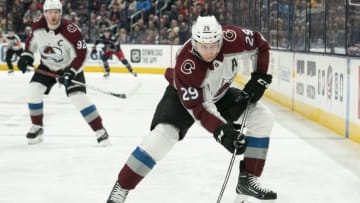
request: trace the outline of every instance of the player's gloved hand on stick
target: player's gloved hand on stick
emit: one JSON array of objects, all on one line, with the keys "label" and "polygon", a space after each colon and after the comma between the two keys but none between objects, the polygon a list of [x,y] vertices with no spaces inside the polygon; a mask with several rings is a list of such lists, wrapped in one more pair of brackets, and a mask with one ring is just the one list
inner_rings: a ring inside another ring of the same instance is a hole
[{"label": "player's gloved hand on stick", "polygon": [[34,62],[33,55],[31,52],[24,51],[21,55],[18,61],[17,67],[18,65],[19,70],[23,71],[21,72],[23,73],[27,72],[27,66],[33,66],[33,60]]},{"label": "player's gloved hand on stick", "polygon": [[225,102],[220,104],[222,108],[226,109],[220,113],[228,122],[234,122],[239,119],[239,118],[243,112],[244,112],[247,107],[249,100],[249,95],[245,92],[242,90],[238,89],[234,89],[234,91],[230,91],[228,92],[233,99],[234,97],[234,100],[227,100],[230,102]]},{"label": "player's gloved hand on stick", "polygon": [[72,83],[71,81],[73,80],[76,74],[74,70],[70,67],[68,67],[64,69],[63,73],[58,79],[59,83],[63,84],[66,87],[70,86]]},{"label": "player's gloved hand on stick", "polygon": [[93,55],[97,55],[97,52],[96,47],[92,47],[91,53],[92,57]]},{"label": "player's gloved hand on stick", "polygon": [[234,149],[237,148],[237,150],[236,154],[238,155],[243,154],[246,148],[246,142],[244,134],[240,134],[240,132],[238,131],[241,127],[242,126],[238,124],[228,123],[216,129],[214,133],[214,138],[215,138],[217,142],[221,143],[230,153],[232,153],[236,150]]},{"label": "player's gloved hand on stick", "polygon": [[250,79],[245,86],[243,90],[247,93],[248,93],[251,99],[251,102],[254,103],[258,101],[263,95],[268,86],[271,84],[272,80],[272,75],[263,73],[253,72]]}]

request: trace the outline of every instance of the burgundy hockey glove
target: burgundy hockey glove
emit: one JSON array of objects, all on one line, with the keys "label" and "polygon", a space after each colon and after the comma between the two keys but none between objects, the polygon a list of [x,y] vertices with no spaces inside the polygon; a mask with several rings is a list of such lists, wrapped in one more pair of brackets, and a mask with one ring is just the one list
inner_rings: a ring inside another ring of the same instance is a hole
[{"label": "burgundy hockey glove", "polygon": [[250,79],[247,83],[244,88],[244,91],[249,94],[252,103],[254,103],[258,101],[263,95],[267,87],[271,84],[272,80],[272,75],[263,73],[253,72]]},{"label": "burgundy hockey glove", "polygon": [[246,148],[246,142],[244,134],[240,134],[240,132],[238,131],[241,127],[241,125],[229,123],[226,124],[216,129],[214,133],[214,137],[216,141],[223,145],[230,153],[234,153],[234,152],[237,147],[236,155],[239,155],[244,153]]}]

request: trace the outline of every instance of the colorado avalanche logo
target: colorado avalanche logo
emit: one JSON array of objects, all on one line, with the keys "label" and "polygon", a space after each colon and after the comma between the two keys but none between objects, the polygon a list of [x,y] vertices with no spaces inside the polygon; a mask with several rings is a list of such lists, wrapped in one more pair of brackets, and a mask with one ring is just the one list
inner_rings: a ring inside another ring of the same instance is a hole
[{"label": "colorado avalanche logo", "polygon": [[192,74],[193,70],[195,70],[195,65],[194,61],[190,60],[192,59],[188,59],[184,61],[180,68],[181,72],[187,75]]},{"label": "colorado avalanche logo", "polygon": [[76,32],[77,28],[78,27],[72,24],[69,24],[67,27],[68,32],[72,33]]},{"label": "colorado avalanche logo", "polygon": [[231,42],[235,41],[235,40],[237,37],[237,35],[235,31],[233,30],[227,30],[223,31],[224,35],[224,39],[229,42]]},{"label": "colorado avalanche logo", "polygon": [[62,61],[65,59],[62,56],[62,51],[61,49],[57,47],[47,46],[42,46],[44,47],[40,47],[40,54],[42,59],[47,60],[51,60],[57,63]]}]

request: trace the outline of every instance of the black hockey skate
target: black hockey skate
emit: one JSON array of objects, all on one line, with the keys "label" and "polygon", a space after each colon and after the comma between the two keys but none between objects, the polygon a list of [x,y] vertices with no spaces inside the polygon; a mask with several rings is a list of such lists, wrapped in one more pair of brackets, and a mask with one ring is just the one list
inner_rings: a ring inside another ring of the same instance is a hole
[{"label": "black hockey skate", "polygon": [[137,77],[137,73],[134,71],[129,72],[135,77]]},{"label": "black hockey skate", "polygon": [[107,147],[105,146],[110,146],[111,144],[109,140],[109,136],[106,130],[105,129],[101,129],[97,131],[96,132],[97,142],[102,146]]},{"label": "black hockey skate", "polygon": [[103,76],[105,78],[109,77],[110,76],[110,72],[108,71],[106,71]]},{"label": "black hockey skate", "polygon": [[33,125],[30,129],[28,133],[27,132],[26,136],[28,140],[28,144],[30,145],[37,144],[41,142],[42,142],[43,138],[42,136],[44,131],[43,130],[42,126],[37,125]]},{"label": "black hockey skate", "polygon": [[[251,174],[244,171],[243,170],[242,166],[240,166],[240,172],[236,189],[236,193],[238,194],[237,201],[238,202],[243,202],[245,203],[248,197],[253,197],[262,200],[269,200],[265,202],[268,202],[277,199],[277,193],[271,190],[262,187],[258,181],[257,177]],[[264,202],[266,201],[261,201]]]},{"label": "black hockey skate", "polygon": [[124,203],[129,191],[130,190],[122,189],[117,180],[108,198],[107,203]]}]

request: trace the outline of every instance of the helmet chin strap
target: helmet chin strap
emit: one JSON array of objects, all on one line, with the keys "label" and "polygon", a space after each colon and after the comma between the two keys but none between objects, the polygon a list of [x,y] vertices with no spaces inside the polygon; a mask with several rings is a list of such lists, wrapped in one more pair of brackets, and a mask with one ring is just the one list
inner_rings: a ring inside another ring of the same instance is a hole
[{"label": "helmet chin strap", "polygon": [[202,60],[203,60],[200,54],[196,49],[195,47],[192,47],[192,53],[197,57]]}]

